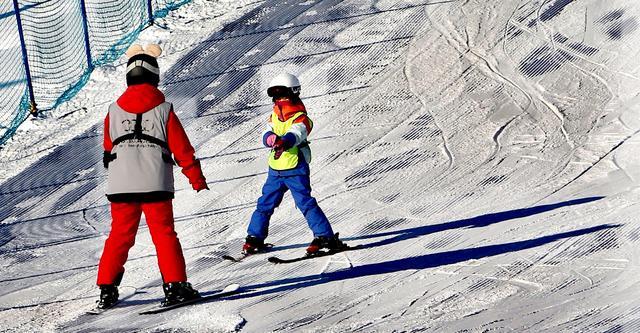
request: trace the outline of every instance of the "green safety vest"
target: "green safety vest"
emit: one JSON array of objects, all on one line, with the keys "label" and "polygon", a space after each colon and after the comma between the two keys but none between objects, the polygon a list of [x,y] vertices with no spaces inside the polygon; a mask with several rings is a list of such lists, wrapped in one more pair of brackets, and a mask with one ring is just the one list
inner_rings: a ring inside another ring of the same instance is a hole
[{"label": "green safety vest", "polygon": [[[272,149],[269,156],[269,166],[273,169],[279,171],[293,169],[298,165],[299,159],[298,152],[299,154],[299,147],[295,146],[283,152],[278,159],[275,159],[275,150]],[[297,118],[304,114],[304,112],[299,112],[284,122],[279,120],[278,116],[273,112],[271,119],[273,132],[279,137],[284,136]]]}]

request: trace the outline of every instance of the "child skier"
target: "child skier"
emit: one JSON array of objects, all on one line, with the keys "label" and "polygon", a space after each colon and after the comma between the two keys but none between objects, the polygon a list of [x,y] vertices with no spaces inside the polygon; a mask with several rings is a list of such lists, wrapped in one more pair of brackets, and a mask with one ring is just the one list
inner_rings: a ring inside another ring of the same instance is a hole
[{"label": "child skier", "polygon": [[268,176],[262,190],[262,195],[258,200],[257,206],[251,218],[245,243],[243,247],[243,253],[248,254],[256,253],[264,250],[266,246],[264,241],[268,234],[269,221],[275,209],[280,203],[286,191],[291,190],[297,208],[301,210],[314,234],[314,239],[306,250],[308,255],[317,254],[321,249],[338,250],[343,249],[347,246],[338,239],[338,235],[334,233],[327,218],[311,194],[309,163],[311,159],[311,151],[306,138],[312,130],[313,124],[307,113],[304,105],[299,97],[300,85],[299,81],[295,76],[288,73],[284,73],[277,76],[271,81],[267,90],[268,97],[272,97],[274,103],[273,110],[268,123],[268,129],[263,135],[263,144],[267,147],[272,148],[269,157],[269,167]]},{"label": "child skier", "polygon": [[164,94],[157,89],[159,81],[159,70],[157,58],[163,52],[158,45],[152,44],[143,49],[140,45],[133,45],[127,52],[128,62],[126,78],[128,87],[118,100],[110,106],[104,124],[104,165],[108,170],[108,182],[107,197],[111,204],[112,221],[110,234],[105,244],[98,270],[97,283],[101,291],[98,308],[109,308],[118,301],[118,286],[122,278],[129,249],[133,246],[142,212],[144,214],[156,249],[159,267],[162,275],[165,298],[161,305],[165,306],[200,297],[187,281],[185,263],[180,243],[174,230],[172,203],[174,196],[173,160],[171,153],[194,189],[198,191],[209,189],[194,150],[170,103],[165,101]]}]

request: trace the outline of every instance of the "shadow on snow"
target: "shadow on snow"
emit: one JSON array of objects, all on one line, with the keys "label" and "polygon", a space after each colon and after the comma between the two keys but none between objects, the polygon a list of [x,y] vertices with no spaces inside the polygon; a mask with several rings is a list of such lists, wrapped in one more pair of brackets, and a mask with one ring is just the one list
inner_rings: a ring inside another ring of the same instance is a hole
[{"label": "shadow on snow", "polygon": [[[411,270],[420,270],[459,263],[474,259],[479,259],[533,248],[552,243],[559,240],[585,235],[608,229],[620,227],[617,225],[603,224],[598,226],[550,235],[527,240],[472,248],[448,251],[377,263],[363,265],[344,270],[315,275],[309,275],[300,277],[283,279],[247,286],[243,288],[246,292],[240,295],[230,297],[226,299],[237,299],[260,296],[314,286],[335,281],[339,281]],[[261,288],[269,288],[264,290],[256,290]]]},{"label": "shadow on snow", "polygon": [[[540,237],[533,239],[500,244],[428,254],[378,263],[367,264],[340,271],[331,272],[318,275],[309,275],[300,277],[277,280],[260,284],[251,285],[244,288],[245,294],[229,297],[233,299],[259,296],[313,286],[330,282],[403,271],[424,269],[447,265],[534,248],[563,239],[585,235],[605,230],[619,227],[619,225],[604,224],[597,226]],[[548,212],[560,208],[589,203],[599,200],[605,197],[589,197],[550,204],[482,215],[467,219],[420,227],[347,238],[344,240],[358,240],[389,236],[393,237],[364,245],[364,249],[378,247],[443,231],[452,229],[485,227],[492,224]],[[286,248],[293,248],[299,246],[293,245]],[[256,291],[261,288],[271,288],[264,290]]]},{"label": "shadow on snow", "polygon": [[461,220],[432,225],[427,225],[414,228],[399,230],[346,238],[344,240],[346,241],[368,239],[396,235],[394,237],[363,245],[367,248],[382,246],[434,233],[453,229],[486,227],[493,224],[510,220],[532,216],[554,210],[559,208],[589,203],[605,198],[603,197],[588,197],[550,204],[518,209],[496,213],[492,213]]}]

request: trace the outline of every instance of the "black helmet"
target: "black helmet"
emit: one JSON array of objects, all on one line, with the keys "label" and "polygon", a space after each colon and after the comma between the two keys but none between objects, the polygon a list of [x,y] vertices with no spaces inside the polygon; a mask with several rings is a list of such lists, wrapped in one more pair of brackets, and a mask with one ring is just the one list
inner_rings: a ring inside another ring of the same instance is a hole
[{"label": "black helmet", "polygon": [[126,78],[128,86],[146,83],[151,85],[158,86],[160,79],[160,72],[157,60],[156,58],[162,53],[161,48],[155,44],[147,45],[146,50],[143,50],[142,46],[135,44],[130,47],[126,54],[129,58],[127,64]]}]

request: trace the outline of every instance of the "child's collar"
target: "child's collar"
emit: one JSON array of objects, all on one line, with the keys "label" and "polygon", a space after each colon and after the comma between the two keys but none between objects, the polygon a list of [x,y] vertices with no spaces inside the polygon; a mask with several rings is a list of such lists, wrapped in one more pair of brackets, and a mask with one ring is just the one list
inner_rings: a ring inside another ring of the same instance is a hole
[{"label": "child's collar", "polygon": [[278,117],[281,121],[285,121],[294,115],[299,112],[306,112],[305,106],[302,102],[294,103],[291,99],[286,98],[282,99],[279,99],[274,102],[274,111]]}]

